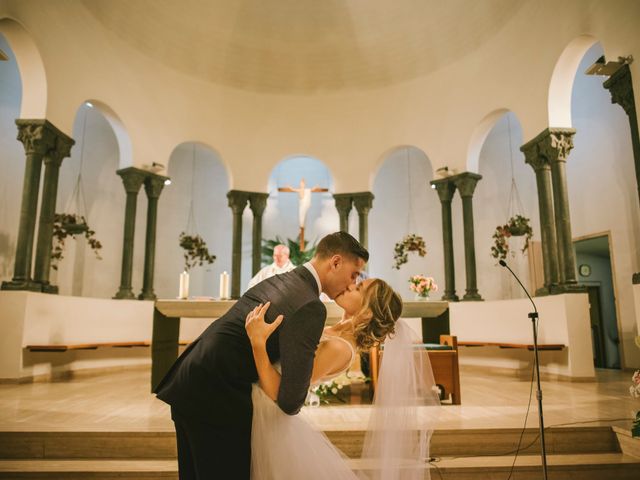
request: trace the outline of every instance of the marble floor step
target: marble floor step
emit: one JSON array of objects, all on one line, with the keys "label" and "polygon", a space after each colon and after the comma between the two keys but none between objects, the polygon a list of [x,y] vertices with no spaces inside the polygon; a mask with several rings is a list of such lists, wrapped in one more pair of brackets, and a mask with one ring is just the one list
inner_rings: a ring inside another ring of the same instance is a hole
[{"label": "marble floor step", "polygon": [[[460,429],[436,430],[433,434],[431,442],[431,451],[433,456],[458,456],[507,455],[516,450],[522,429],[512,428],[502,428],[500,429]],[[615,433],[610,426],[599,426],[595,427],[570,427],[545,429],[546,450],[548,454],[609,453],[617,453],[621,451]],[[360,458],[364,437],[364,431],[330,431],[325,432],[331,441],[350,458]],[[520,454],[538,454],[540,450],[539,433],[538,428],[527,428],[522,437]]]},{"label": "marble floor step", "polygon": [[[556,480],[600,480],[604,479],[619,480],[636,480],[640,478],[640,458],[617,453],[599,453],[593,454],[547,455],[547,466],[549,478]],[[443,457],[432,463],[431,474],[431,480],[505,480],[508,476],[513,464],[513,456],[484,456],[459,458]],[[538,480],[542,478],[541,459],[539,455],[522,455],[517,458],[511,480]]]},{"label": "marble floor step", "polygon": [[0,460],[0,479],[35,479],[76,480],[80,479],[107,480],[117,479],[122,480],[163,479],[178,480],[177,460]]},{"label": "marble floor step", "polygon": [[[106,480],[177,479],[177,464],[175,460],[0,460],[0,479],[41,479],[45,478],[61,480],[80,479]],[[640,459],[620,454],[591,454],[587,455],[548,455],[549,476],[555,480],[598,480],[604,478],[619,480],[637,480],[640,476]],[[432,480],[503,480],[507,477],[514,457],[468,457],[462,458],[444,457],[422,468],[430,471]],[[540,457],[536,455],[518,456],[512,480],[537,480],[541,478]],[[370,472],[376,469],[376,465],[363,459],[352,459],[348,461],[355,471]]]},{"label": "marble floor step", "polygon": [[[155,432],[53,432],[0,432],[0,459],[172,459],[176,458],[175,434],[169,431]],[[520,433],[520,429],[457,429],[453,430],[436,430],[431,441],[433,456],[486,455],[507,455],[515,449]],[[620,449],[614,431],[608,426],[597,427],[551,428],[545,433],[548,454],[591,453],[618,453]],[[350,458],[360,458],[364,436],[363,431],[326,431],[328,438]],[[539,450],[538,429],[526,429],[522,442],[521,453],[536,454]]]}]

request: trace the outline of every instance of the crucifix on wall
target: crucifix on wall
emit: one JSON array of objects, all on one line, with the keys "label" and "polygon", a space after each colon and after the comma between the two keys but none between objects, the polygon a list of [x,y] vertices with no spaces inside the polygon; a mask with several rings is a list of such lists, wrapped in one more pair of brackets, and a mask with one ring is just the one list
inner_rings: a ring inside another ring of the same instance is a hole
[{"label": "crucifix on wall", "polygon": [[294,192],[298,194],[299,198],[299,212],[300,244],[300,250],[304,251],[305,247],[304,240],[304,234],[306,215],[311,203],[311,194],[319,192],[328,192],[328,189],[316,186],[312,188],[307,188],[304,178],[302,178],[298,188],[294,188],[289,185],[285,187],[278,188],[278,192]]}]

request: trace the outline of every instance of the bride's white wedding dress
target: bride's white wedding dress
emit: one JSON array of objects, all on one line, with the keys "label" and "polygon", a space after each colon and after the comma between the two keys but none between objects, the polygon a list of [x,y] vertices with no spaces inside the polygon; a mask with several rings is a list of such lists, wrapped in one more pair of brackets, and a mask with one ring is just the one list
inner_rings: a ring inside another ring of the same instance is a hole
[{"label": "bride's white wedding dress", "polygon": [[[288,416],[254,383],[252,394],[253,406],[251,480],[292,480],[303,479],[316,480],[409,479],[426,478],[423,459],[428,458],[429,425],[420,427],[417,409],[419,405],[439,405],[429,365],[429,372],[421,371],[422,362],[416,362],[411,343],[411,335],[405,323],[399,321],[394,340],[386,342],[376,395],[372,408],[362,456],[377,466],[372,474],[354,473],[347,462],[347,457],[335,447],[322,432],[316,430],[300,415]],[[351,344],[342,338],[325,334],[320,341],[340,340],[348,344],[351,350],[351,361],[344,368],[321,381],[325,381],[338,376],[348,369],[356,355]]]}]

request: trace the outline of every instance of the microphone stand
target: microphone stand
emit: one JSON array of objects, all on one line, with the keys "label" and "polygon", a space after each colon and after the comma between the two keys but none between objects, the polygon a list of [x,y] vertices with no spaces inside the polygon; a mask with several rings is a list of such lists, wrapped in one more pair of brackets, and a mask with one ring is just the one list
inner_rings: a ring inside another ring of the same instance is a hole
[{"label": "microphone stand", "polygon": [[499,264],[503,267],[507,268],[522,288],[532,304],[534,311],[529,313],[528,316],[532,322],[534,348],[535,366],[537,386],[536,397],[538,401],[538,407],[539,425],[541,445],[541,457],[543,472],[543,476],[544,480],[547,480],[547,472],[546,451],[544,427],[542,397],[542,392],[540,382],[539,362],[537,336],[537,326],[539,315],[536,306],[527,290],[517,276],[504,260],[500,260]]}]

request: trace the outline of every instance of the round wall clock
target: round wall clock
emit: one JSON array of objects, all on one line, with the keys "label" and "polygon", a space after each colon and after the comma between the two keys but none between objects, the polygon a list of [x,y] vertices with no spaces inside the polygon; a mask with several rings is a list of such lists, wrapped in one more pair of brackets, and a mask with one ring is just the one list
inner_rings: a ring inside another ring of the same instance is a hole
[{"label": "round wall clock", "polygon": [[579,267],[579,274],[584,277],[587,277],[591,275],[591,269],[590,265],[586,264],[581,264]]}]

